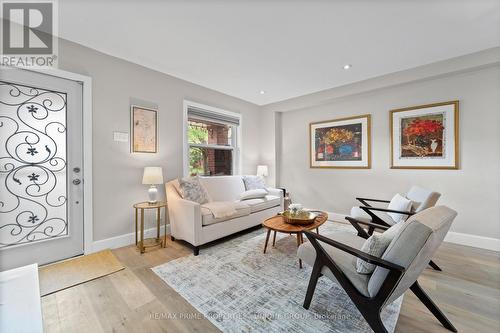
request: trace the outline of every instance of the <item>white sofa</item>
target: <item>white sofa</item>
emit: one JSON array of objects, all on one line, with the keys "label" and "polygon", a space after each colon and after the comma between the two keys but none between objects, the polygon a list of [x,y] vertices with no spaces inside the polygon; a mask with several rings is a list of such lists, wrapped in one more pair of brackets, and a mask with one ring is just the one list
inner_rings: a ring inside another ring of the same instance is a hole
[{"label": "white sofa", "polygon": [[214,176],[212,177],[200,177],[200,181],[207,191],[211,201],[229,201],[236,202],[236,214],[229,217],[216,219],[208,209],[201,204],[183,199],[180,193],[178,179],[165,183],[172,240],[180,239],[190,243],[194,248],[194,256],[199,254],[199,246],[260,224],[267,218],[271,217],[283,210],[283,190],[267,187],[268,193],[265,198],[254,199],[239,201],[240,194],[246,191],[242,176]]}]

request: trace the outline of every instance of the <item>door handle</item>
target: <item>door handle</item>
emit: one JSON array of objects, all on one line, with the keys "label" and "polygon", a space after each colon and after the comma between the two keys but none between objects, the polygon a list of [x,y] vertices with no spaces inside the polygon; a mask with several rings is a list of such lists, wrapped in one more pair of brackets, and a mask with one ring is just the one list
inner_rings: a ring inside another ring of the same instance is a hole
[{"label": "door handle", "polygon": [[79,179],[75,179],[71,182],[75,185],[79,185],[81,182],[81,180]]}]

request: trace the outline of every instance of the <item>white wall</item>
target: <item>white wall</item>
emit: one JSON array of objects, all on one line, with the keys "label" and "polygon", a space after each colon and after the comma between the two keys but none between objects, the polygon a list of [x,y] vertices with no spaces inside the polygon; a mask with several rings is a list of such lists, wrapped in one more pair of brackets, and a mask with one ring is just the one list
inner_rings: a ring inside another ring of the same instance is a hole
[{"label": "white wall", "polygon": [[266,165],[268,166],[269,175],[266,178],[267,185],[272,186],[276,186],[276,177],[277,173],[276,164],[276,155],[277,151],[276,142],[277,135],[276,122],[276,113],[268,111],[261,111],[260,116],[260,135],[257,139],[259,140],[260,153],[259,164]]},{"label": "white wall", "polygon": [[[279,173],[280,184],[290,190],[293,199],[308,206],[333,212],[347,214],[352,206],[356,205],[355,196],[364,196],[390,199],[394,193],[407,191],[411,185],[416,184],[441,192],[442,196],[439,202],[458,211],[458,216],[451,230],[457,232],[500,239],[500,65],[491,67],[408,83],[353,95],[336,98],[317,106],[304,107],[304,101],[311,97],[298,98],[265,108],[276,111],[299,110],[282,112],[282,130]],[[450,100],[460,100],[460,170],[390,170],[389,110],[393,109]],[[368,113],[372,114],[372,168],[367,170],[317,169],[309,168],[308,126],[310,122],[320,121]]]},{"label": "white wall", "polygon": [[[347,214],[357,195],[390,197],[394,192],[403,192],[414,183],[436,189],[444,194],[440,202],[458,210],[459,216],[452,229],[463,233],[500,238],[499,208],[500,198],[499,158],[500,70],[498,66],[450,76],[445,72],[499,60],[498,53],[484,52],[479,56],[456,59],[398,74],[397,79],[391,76],[309,95],[261,107],[99,52],[62,39],[59,45],[60,69],[91,76],[93,80],[94,240],[103,240],[133,233],[133,203],[146,199],[146,187],[141,185],[142,167],[156,165],[163,166],[165,180],[182,176],[182,101],[186,99],[241,113],[243,121],[243,173],[255,174],[257,164],[268,164],[270,172],[268,183],[286,186],[291,192],[294,200],[309,206]],[[388,109],[455,99],[461,100],[461,168],[455,171],[389,170],[389,148]],[[365,113],[373,114],[372,143],[372,170],[310,169],[308,163],[308,126],[309,122]],[[159,154],[129,154],[129,144],[112,141],[113,131],[129,132],[130,122],[129,106],[132,102],[159,107]],[[433,79],[424,79],[432,73],[442,77]],[[353,94],[357,90],[370,92]],[[101,242],[105,247],[110,242]]]},{"label": "white wall", "polygon": [[[59,65],[61,69],[90,76],[93,81],[93,141],[94,241],[120,236],[134,232],[133,203],[147,200],[147,187],[141,184],[143,166],[162,166],[165,180],[170,180],[182,176],[182,162],[183,152],[182,123],[183,101],[185,99],[240,113],[242,114],[243,131],[242,136],[243,153],[242,160],[242,172],[254,174],[260,158],[260,143],[258,139],[261,125],[260,110],[258,106],[241,100],[108,55],[65,40],[59,40]],[[129,143],[113,142],[113,131],[130,132],[130,103],[138,103],[147,106],[157,106],[159,111],[159,154],[130,154]],[[164,190],[162,186],[160,190],[163,196]]]}]

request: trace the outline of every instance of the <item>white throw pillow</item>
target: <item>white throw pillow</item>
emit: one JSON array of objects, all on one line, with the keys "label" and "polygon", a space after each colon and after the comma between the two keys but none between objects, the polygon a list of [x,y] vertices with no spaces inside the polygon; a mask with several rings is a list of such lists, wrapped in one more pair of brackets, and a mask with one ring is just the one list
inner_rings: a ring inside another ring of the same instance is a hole
[{"label": "white throw pillow", "polygon": [[201,183],[198,177],[191,177],[187,178],[179,179],[179,185],[181,194],[184,199],[202,204],[209,202],[209,198],[208,193]]},{"label": "white throw pillow", "polygon": [[263,189],[267,188],[263,178],[260,176],[251,176],[245,175],[247,176],[242,176],[242,177],[246,190]]},{"label": "white throw pillow", "polygon": [[[410,212],[411,210],[412,205],[412,201],[404,197],[399,194],[396,194],[391,200],[388,206],[388,209],[400,211]],[[397,223],[403,220],[404,221],[408,216],[409,215],[388,212],[387,214]]]},{"label": "white throw pillow", "polygon": [[264,198],[268,193],[268,191],[264,189],[255,189],[253,190],[249,190],[244,192],[240,194],[240,200],[244,200],[260,198]]}]

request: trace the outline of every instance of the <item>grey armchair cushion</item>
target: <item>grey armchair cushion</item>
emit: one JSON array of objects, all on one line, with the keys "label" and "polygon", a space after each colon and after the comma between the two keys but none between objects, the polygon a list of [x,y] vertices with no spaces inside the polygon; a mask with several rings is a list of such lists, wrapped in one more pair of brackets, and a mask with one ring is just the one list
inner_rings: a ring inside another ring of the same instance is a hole
[{"label": "grey armchair cushion", "polygon": [[413,211],[417,213],[431,207],[435,206],[436,202],[437,202],[441,195],[440,193],[436,192],[417,186],[412,186],[410,190],[407,194],[406,197],[413,202]]},{"label": "grey armchair cushion", "polygon": [[[432,256],[441,244],[457,214],[454,210],[444,206],[432,207],[410,217],[407,221],[400,223],[400,228],[389,246],[381,258],[402,266],[406,269],[399,283],[389,299],[388,303],[392,302],[404,293],[417,279],[422,272],[427,266]],[[388,270],[377,266],[371,277],[368,284],[368,291],[370,296],[375,296],[380,289],[388,274]]]},{"label": "grey armchair cushion", "polygon": [[[366,222],[371,222],[371,216],[366,213],[365,211],[360,208],[356,206],[352,207],[351,211],[350,216],[358,220]],[[397,223],[387,214],[388,213],[377,211],[373,211],[373,213],[379,217],[390,226],[391,226]]]},{"label": "grey armchair cushion", "polygon": [[[442,194],[417,186],[412,186],[408,193],[406,194],[406,198],[412,201],[411,212],[417,213],[426,209],[434,206]],[[351,217],[361,221],[367,222],[371,222],[371,217],[364,211],[358,207],[352,207],[350,215]],[[391,226],[397,223],[390,215],[384,212],[377,211],[373,211],[374,214],[380,218],[386,223]]]},{"label": "grey armchair cushion", "polygon": [[[321,245],[359,292],[365,296],[369,296],[368,289],[368,282],[370,278],[370,275],[360,274],[356,271],[355,261],[353,256],[336,248],[322,242],[319,242]],[[354,234],[346,232],[336,232],[336,233],[325,235],[326,237],[360,250],[366,240]],[[313,266],[316,256],[316,251],[310,242],[306,242],[299,247],[297,256],[310,266]],[[333,281],[337,282],[333,273],[326,266],[322,268],[321,274],[323,274]]]}]

